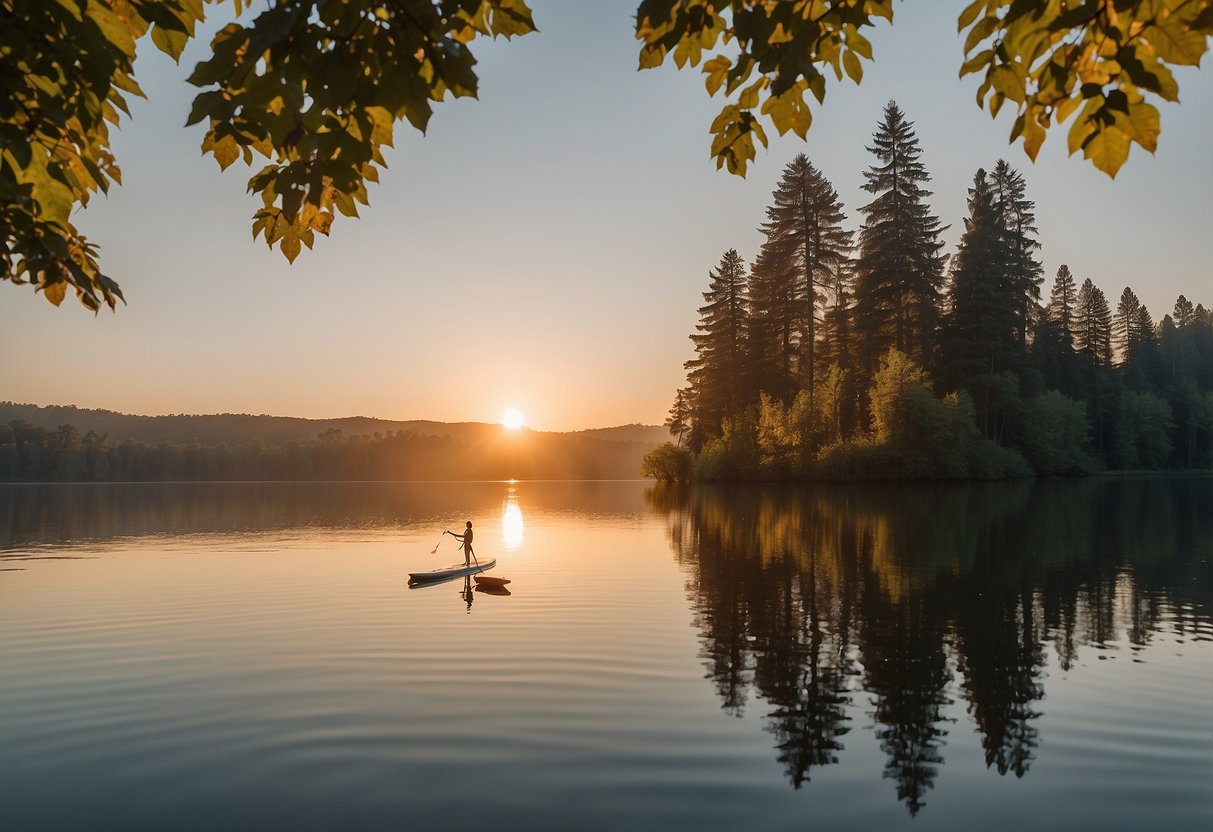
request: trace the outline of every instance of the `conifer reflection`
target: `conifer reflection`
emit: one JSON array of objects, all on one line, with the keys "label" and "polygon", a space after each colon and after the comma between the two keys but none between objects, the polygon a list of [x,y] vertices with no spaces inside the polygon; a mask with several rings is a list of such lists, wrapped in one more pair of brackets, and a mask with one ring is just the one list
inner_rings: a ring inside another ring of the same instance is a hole
[{"label": "conifer reflection", "polygon": [[848,743],[866,740],[850,732],[856,712],[869,718],[873,738],[887,757],[885,774],[910,813],[916,815],[945,764],[945,741],[967,742],[967,737],[948,737],[958,713],[951,698],[958,693],[974,722],[988,767],[1023,778],[1038,755],[1047,663],[1069,669],[1086,649],[1113,649],[1121,639],[1140,653],[1159,630],[1213,637],[1213,593],[1206,553],[1213,549],[1213,515],[1207,480],[1162,479],[1007,483],[947,488],[770,488],[720,486],[649,490],[650,506],[666,517],[675,556],[687,567],[689,593],[701,639],[701,655],[726,712],[741,715],[752,702],[764,709],[765,729],[774,736],[775,755],[794,788],[810,780],[813,768],[839,762]]}]

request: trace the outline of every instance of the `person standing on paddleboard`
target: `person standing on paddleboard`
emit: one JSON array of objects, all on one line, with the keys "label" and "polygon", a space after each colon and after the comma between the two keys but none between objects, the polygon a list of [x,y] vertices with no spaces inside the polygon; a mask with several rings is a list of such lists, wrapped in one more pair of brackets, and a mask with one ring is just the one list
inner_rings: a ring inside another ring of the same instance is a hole
[{"label": "person standing on paddleboard", "polygon": [[461,541],[461,545],[465,551],[465,566],[470,566],[474,555],[472,546],[473,536],[472,521],[467,520],[465,532],[461,535],[445,529],[444,534],[449,534]]}]

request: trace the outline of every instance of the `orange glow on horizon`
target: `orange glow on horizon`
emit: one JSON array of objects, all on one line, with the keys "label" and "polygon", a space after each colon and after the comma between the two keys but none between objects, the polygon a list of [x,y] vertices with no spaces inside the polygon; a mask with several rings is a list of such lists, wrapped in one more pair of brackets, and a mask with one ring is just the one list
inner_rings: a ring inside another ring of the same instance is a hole
[{"label": "orange glow on horizon", "polygon": [[503,414],[501,422],[504,427],[510,430],[517,430],[523,427],[524,423],[524,418],[522,412],[516,408],[509,408]]}]

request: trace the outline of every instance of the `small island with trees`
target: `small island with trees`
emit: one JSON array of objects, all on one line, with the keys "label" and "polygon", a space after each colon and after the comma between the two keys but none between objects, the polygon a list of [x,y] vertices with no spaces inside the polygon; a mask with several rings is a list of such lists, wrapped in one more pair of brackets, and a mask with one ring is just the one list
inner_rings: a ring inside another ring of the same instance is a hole
[{"label": "small island with trees", "polygon": [[763,246],[749,267],[734,248],[724,253],[704,294],[686,386],[677,391],[667,424],[677,440],[646,455],[643,474],[663,480],[978,479],[1142,469],[1206,469],[1213,466],[1213,312],[1181,295],[1158,323],[1129,286],[1113,307],[1094,281],[1059,267],[1046,299],[1034,211],[1023,176],[1002,160],[973,176],[962,235],[954,253],[945,254],[941,220],[930,210],[927,172],[913,125],[895,102],[888,103],[868,149],[875,156],[862,188],[870,194],[858,233],[846,228],[844,208],[830,180],[802,154],[788,164],[767,208]]}]

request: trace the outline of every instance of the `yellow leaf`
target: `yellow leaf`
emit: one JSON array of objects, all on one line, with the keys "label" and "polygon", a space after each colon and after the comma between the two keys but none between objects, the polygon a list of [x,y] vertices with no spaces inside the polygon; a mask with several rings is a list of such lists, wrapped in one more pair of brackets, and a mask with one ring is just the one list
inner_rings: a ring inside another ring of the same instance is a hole
[{"label": "yellow leaf", "polygon": [[56,306],[60,306],[66,295],[67,282],[63,281],[58,282],[49,283],[42,286],[43,293],[49,302]]},{"label": "yellow leaf", "polygon": [[758,106],[759,100],[759,93],[761,89],[767,86],[768,80],[764,75],[754,82],[754,83],[742,90],[738,98],[738,106],[743,109],[751,109]]},{"label": "yellow leaf", "polygon": [[233,137],[229,135],[218,141],[213,141],[211,149],[213,154],[221,169],[224,170],[236,161],[240,156],[240,148]]},{"label": "yellow leaf", "polygon": [[854,51],[867,60],[873,60],[873,55],[872,48],[870,42],[861,34],[857,31],[847,35],[846,42],[848,49]]},{"label": "yellow leaf", "polygon": [[729,58],[725,56],[717,56],[704,63],[702,70],[706,76],[705,87],[710,95],[715,95],[724,82],[732,64]]},{"label": "yellow leaf", "polygon": [[1083,147],[1084,157],[1091,161],[1095,166],[1113,178],[1127,158],[1130,148],[1129,137],[1115,125],[1107,125],[1093,133]]},{"label": "yellow leaf", "polygon": [[664,61],[666,51],[664,47],[659,45],[646,45],[641,48],[638,69],[646,69],[655,68],[661,66]]},{"label": "yellow leaf", "polygon": [[957,33],[961,32],[971,24],[986,5],[984,0],[975,0],[962,11],[958,19],[958,24]]},{"label": "yellow leaf", "polygon": [[859,60],[854,51],[848,51],[843,52],[842,58],[844,69],[853,82],[857,84],[862,80],[863,71]]},{"label": "yellow leaf", "polygon": [[783,23],[777,23],[774,31],[767,39],[768,44],[775,45],[793,41],[793,35],[783,27]]},{"label": "yellow leaf", "polygon": [[1160,120],[1159,111],[1152,105],[1143,101],[1129,103],[1127,115],[1117,120],[1118,125],[1123,125],[1125,131],[1132,139],[1149,152],[1154,153],[1157,146],[1157,140],[1160,130]]},{"label": "yellow leaf", "polygon": [[794,131],[800,138],[805,139],[812,122],[811,114],[803,99],[804,84],[803,79],[799,84],[781,95],[768,97],[761,110],[762,114],[769,115],[780,135],[784,135],[790,130]]},{"label": "yellow leaf", "polygon": [[372,122],[371,142],[392,146],[393,134],[393,116],[387,109],[379,106],[370,106],[365,109]]},{"label": "yellow leaf", "polygon": [[1079,116],[1071,127],[1068,136],[1068,151],[1071,155],[1084,146],[1090,137],[1096,130],[1092,117],[1101,108],[1102,98],[1093,98],[1087,100]]},{"label": "yellow leaf", "polygon": [[1047,135],[1045,127],[1041,125],[1036,117],[1034,110],[1030,110],[1020,115],[1015,124],[1015,128],[1012,132],[1012,140],[1018,135],[1022,135],[1025,152],[1031,160],[1035,161],[1041,146]]},{"label": "yellow leaf", "polygon": [[280,247],[282,254],[292,263],[300,252],[301,246],[299,238],[293,234],[283,237]]},{"label": "yellow leaf", "polygon": [[1172,18],[1158,23],[1147,31],[1146,38],[1162,60],[1169,64],[1199,66],[1202,57],[1208,46],[1205,33],[1191,28]]},{"label": "yellow leaf", "polygon": [[1055,119],[1058,124],[1065,123],[1082,102],[1081,98],[1074,96],[1070,96],[1058,102],[1055,106]]}]

